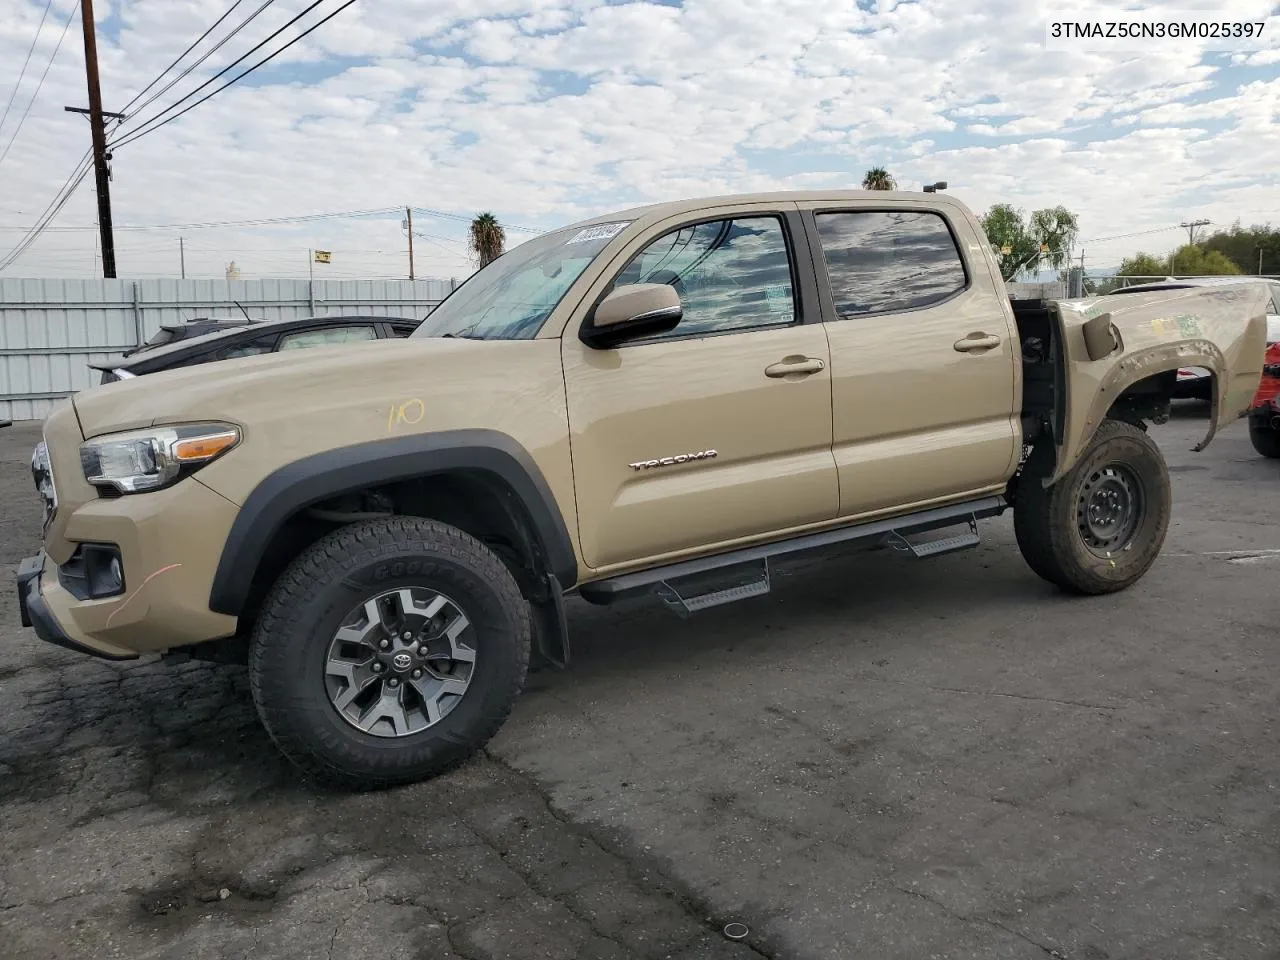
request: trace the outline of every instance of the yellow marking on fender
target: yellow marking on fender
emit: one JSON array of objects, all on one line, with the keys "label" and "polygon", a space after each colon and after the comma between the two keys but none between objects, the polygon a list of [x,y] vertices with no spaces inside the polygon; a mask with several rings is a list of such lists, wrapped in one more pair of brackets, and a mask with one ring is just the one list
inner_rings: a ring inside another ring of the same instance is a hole
[{"label": "yellow marking on fender", "polygon": [[402,402],[398,405],[393,404],[389,410],[388,419],[388,432],[392,431],[400,424],[414,426],[425,418],[425,405],[421,399],[414,398]]}]

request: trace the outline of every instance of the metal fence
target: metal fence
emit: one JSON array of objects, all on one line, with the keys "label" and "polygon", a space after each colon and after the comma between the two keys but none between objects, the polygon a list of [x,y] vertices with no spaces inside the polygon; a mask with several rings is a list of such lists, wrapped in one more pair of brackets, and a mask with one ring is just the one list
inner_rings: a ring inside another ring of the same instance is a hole
[{"label": "metal fence", "polygon": [[459,283],[452,280],[172,280],[168,279],[110,280],[0,279],[0,419],[43,419],[54,401],[97,383],[97,374],[86,366],[138,346],[162,327],[198,317],[239,317],[246,313],[254,319],[284,319],[347,313],[421,318]]}]

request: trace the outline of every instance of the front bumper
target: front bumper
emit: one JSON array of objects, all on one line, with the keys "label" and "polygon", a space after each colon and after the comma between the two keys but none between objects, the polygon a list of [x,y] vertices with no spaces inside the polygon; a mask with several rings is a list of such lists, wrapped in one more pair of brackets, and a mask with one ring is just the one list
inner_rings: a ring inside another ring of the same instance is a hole
[{"label": "front bumper", "polygon": [[136,659],[139,654],[109,646],[75,639],[62,626],[50,611],[45,602],[42,586],[42,579],[45,561],[44,554],[24,558],[19,567],[16,580],[22,626],[33,628],[38,638],[46,642],[80,653],[87,654],[110,660],[125,660]]}]

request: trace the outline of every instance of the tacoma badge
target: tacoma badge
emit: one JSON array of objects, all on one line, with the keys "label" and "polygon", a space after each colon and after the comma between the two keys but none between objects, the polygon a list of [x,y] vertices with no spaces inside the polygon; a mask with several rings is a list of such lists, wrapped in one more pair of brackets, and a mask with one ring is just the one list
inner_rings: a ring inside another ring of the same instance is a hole
[{"label": "tacoma badge", "polygon": [[651,468],[667,466],[716,457],[718,451],[711,449],[694,453],[656,459],[634,462],[628,465],[634,470],[639,471]]}]

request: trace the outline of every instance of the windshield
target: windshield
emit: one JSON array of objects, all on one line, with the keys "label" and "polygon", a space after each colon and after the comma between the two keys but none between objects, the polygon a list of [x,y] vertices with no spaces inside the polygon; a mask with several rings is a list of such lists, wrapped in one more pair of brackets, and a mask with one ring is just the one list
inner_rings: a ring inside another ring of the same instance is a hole
[{"label": "windshield", "polygon": [[546,234],[518,245],[472,276],[425,318],[411,337],[435,337],[450,336],[489,340],[532,339],[572,284],[608,243],[627,227],[629,220]]}]

